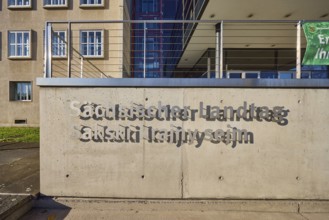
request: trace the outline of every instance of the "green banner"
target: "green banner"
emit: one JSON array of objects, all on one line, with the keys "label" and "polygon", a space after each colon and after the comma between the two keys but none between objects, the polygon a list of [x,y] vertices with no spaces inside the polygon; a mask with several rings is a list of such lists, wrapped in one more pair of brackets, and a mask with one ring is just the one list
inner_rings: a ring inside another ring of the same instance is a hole
[{"label": "green banner", "polygon": [[329,22],[308,22],[303,24],[303,27],[307,42],[307,46],[306,50],[302,64],[305,65],[329,65]]}]

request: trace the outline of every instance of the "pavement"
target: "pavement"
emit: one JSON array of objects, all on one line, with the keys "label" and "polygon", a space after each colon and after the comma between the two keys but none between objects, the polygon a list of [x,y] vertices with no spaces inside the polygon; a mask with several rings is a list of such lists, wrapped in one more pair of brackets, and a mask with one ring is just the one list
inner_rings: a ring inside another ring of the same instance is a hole
[{"label": "pavement", "polygon": [[53,197],[43,196],[39,194],[40,184],[39,169],[39,145],[34,143],[30,144],[20,143],[0,143],[0,219],[42,220],[73,219],[106,219],[125,220],[130,219],[145,220],[149,219],[156,220],[168,219],[175,220],[196,219],[203,219],[210,220],[214,219],[234,220],[238,219],[263,220],[329,220],[329,201],[324,201],[264,200],[165,200],[119,199]]},{"label": "pavement", "polygon": [[202,219],[211,220],[216,220],[220,219],[227,220],[319,220],[329,220],[329,201],[291,201],[269,200],[145,200],[123,199],[72,198],[41,198],[36,201],[35,208],[25,215],[21,220],[64,219],[77,219],[81,220],[98,219],[105,219],[126,220],[130,219],[143,220],[162,220],[166,219],[175,220],[198,220]]},{"label": "pavement", "polygon": [[10,215],[15,219],[13,212],[15,212],[19,209],[27,204],[31,205],[30,202],[39,192],[40,187],[39,166],[39,143],[0,143],[0,220]]},{"label": "pavement", "polygon": [[40,187],[40,180],[39,149],[39,143],[0,143],[0,194],[30,194],[34,195],[39,193]]}]

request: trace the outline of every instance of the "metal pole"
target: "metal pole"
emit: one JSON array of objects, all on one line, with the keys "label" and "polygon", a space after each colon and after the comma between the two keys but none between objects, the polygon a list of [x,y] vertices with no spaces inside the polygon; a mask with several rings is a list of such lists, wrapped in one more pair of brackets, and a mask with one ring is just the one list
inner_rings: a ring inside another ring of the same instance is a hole
[{"label": "metal pole", "polygon": [[301,77],[301,22],[300,20],[297,24],[297,38],[296,43],[297,41],[296,46],[296,79],[300,79]]},{"label": "metal pole", "polygon": [[47,62],[46,69],[47,67],[46,76],[47,78],[51,78],[52,76],[52,28],[51,23],[48,23],[47,28],[46,34],[47,36],[47,43],[46,41],[47,47]]},{"label": "metal pole", "polygon": [[216,47],[215,64],[215,78],[220,78],[220,35],[221,27],[221,23],[218,23],[216,26]]},{"label": "metal pole", "polygon": [[80,78],[83,78],[83,61],[84,61],[82,56],[79,58],[81,59],[80,64],[81,65],[80,70]]},{"label": "metal pole", "polygon": [[49,77],[47,76],[48,66],[47,61],[48,63],[48,35],[47,37],[48,31],[47,32],[48,28],[48,22],[46,22],[45,25],[45,34],[44,49],[44,78],[45,78]]},{"label": "metal pole", "polygon": [[223,76],[223,48],[224,50],[223,45],[223,22],[222,20],[220,27],[220,63],[219,78],[221,78],[222,80]]},{"label": "metal pole", "polygon": [[67,68],[68,78],[71,78],[71,22],[68,22],[68,32],[67,47],[67,58],[68,56],[67,63]]},{"label": "metal pole", "polygon": [[195,11],[196,8],[195,7],[196,3],[195,5],[195,0],[193,0],[192,5],[193,21],[194,20],[196,20],[196,13],[195,15],[196,9]]},{"label": "metal pole", "polygon": [[210,78],[211,74],[211,59],[209,55],[209,51],[208,53],[207,62],[207,78]]},{"label": "metal pole", "polygon": [[144,22],[144,59],[143,70],[144,68],[143,73],[143,78],[146,78],[146,42],[147,44],[146,37],[146,30],[147,32],[146,22]]}]

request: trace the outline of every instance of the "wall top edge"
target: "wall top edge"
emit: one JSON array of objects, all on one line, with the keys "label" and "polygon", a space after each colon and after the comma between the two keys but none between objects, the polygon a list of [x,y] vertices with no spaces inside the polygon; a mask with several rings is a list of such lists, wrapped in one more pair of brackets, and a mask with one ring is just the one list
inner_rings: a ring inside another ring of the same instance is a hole
[{"label": "wall top edge", "polygon": [[195,79],[177,78],[146,79],[140,78],[89,78],[37,78],[36,84],[41,87],[122,87],[163,88],[312,88],[325,89],[329,88],[329,79],[207,79],[193,78]]}]

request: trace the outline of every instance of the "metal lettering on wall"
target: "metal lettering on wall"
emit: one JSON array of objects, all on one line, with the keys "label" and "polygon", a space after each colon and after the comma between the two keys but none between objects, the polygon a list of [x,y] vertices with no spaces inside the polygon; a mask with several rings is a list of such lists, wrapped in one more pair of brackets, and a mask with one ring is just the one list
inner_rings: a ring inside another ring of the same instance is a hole
[{"label": "metal lettering on wall", "polygon": [[[159,101],[157,106],[146,106],[139,104],[133,104],[129,107],[118,104],[103,105],[85,101],[84,102],[72,101],[70,107],[72,111],[72,115],[84,121],[88,121],[105,122],[125,120],[132,121],[151,121],[155,120],[160,121],[194,121],[198,118],[207,121],[216,121],[220,122],[235,121],[242,121],[251,122],[255,120],[259,122],[273,122],[280,126],[284,126],[288,124],[288,117],[289,110],[281,106],[275,106],[272,108],[265,106],[258,106],[253,103],[249,104],[245,102],[240,106],[235,108],[231,106],[217,106],[207,105],[200,101],[198,108],[191,108],[191,106],[182,106],[184,107],[166,105]],[[150,143],[166,143],[174,144],[178,147],[186,143],[198,147],[202,146],[203,142],[207,141],[214,144],[222,143],[236,147],[238,143],[250,144],[254,143],[254,136],[253,132],[242,128],[237,128],[227,124],[225,129],[206,129],[202,131],[180,127],[171,124],[168,129],[159,129],[148,126],[127,126],[111,127],[109,122],[105,125],[97,124],[93,126],[80,125],[79,129],[80,139],[83,142],[136,143],[140,143],[143,138]]]}]

